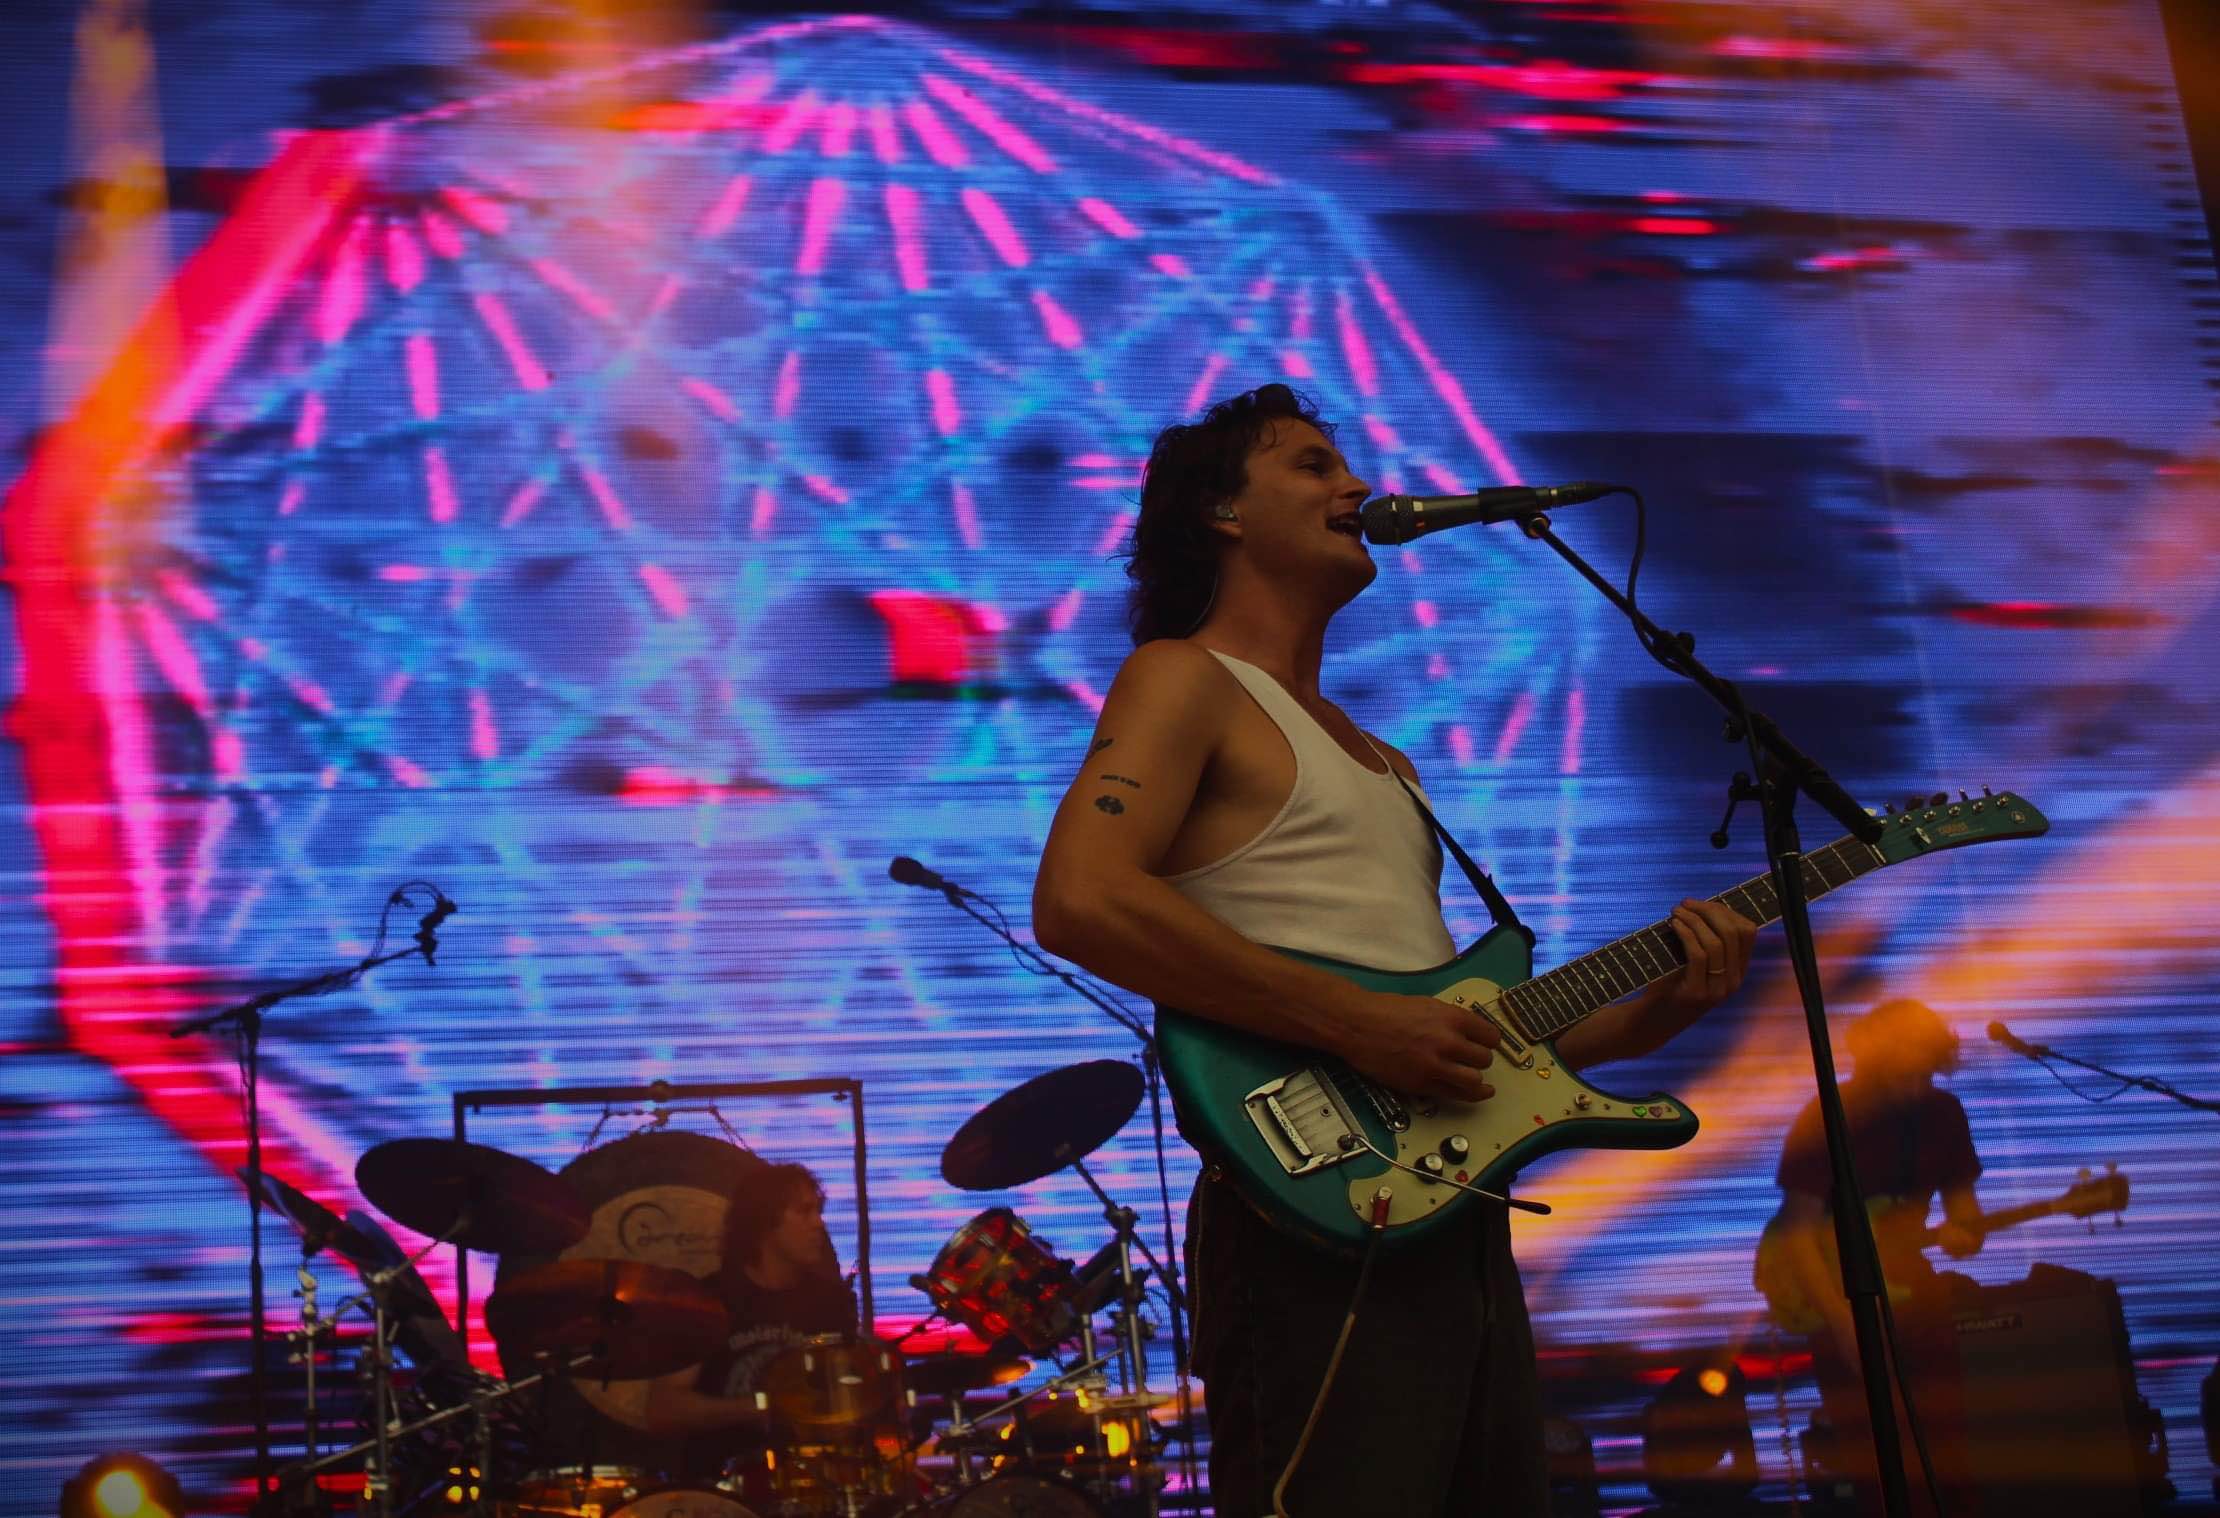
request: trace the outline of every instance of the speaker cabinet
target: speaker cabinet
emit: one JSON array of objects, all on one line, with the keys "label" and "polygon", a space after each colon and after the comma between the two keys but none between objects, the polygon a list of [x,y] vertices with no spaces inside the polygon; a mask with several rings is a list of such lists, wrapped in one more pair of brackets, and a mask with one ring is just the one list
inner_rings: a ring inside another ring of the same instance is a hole
[{"label": "speaker cabinet", "polygon": [[1981,1500],[1983,1518],[2141,1518],[2146,1439],[2118,1291],[2110,1281],[2058,1267],[2036,1264],[2026,1281],[1984,1289],[1955,1319],[1964,1379],[1968,1474]]}]

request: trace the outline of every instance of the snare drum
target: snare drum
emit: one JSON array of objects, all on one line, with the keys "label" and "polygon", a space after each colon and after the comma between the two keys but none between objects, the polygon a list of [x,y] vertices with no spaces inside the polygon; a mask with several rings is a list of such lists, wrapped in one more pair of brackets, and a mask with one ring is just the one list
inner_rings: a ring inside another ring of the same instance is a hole
[{"label": "snare drum", "polygon": [[773,1420],[775,1445],[755,1458],[727,1466],[725,1485],[776,1518],[838,1518],[895,1505],[892,1499],[914,1495],[915,1482],[905,1426],[912,1403],[901,1382],[901,1359],[884,1344],[824,1333],[780,1351],[755,1378],[754,1392]]},{"label": "snare drum", "polygon": [[943,1245],[926,1275],[926,1292],[942,1315],[966,1325],[991,1343],[1011,1335],[1033,1353],[1045,1353],[1075,1334],[1078,1326],[1073,1268],[1033,1235],[1027,1225],[1008,1208],[992,1208],[978,1214]]}]

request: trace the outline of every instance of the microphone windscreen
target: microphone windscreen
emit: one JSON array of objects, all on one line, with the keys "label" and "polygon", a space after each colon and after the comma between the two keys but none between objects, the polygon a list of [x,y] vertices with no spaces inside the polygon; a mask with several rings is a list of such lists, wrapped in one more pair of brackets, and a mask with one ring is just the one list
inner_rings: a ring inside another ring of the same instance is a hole
[{"label": "microphone windscreen", "polygon": [[929,884],[929,871],[918,861],[908,856],[894,856],[888,868],[889,878],[904,885],[921,886]]}]

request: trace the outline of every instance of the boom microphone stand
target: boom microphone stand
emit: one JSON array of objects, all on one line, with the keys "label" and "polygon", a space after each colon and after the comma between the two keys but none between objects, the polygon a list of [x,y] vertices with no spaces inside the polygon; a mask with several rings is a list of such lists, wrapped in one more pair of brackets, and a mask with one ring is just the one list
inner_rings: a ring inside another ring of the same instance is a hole
[{"label": "boom microphone stand", "polygon": [[[1806,1023],[1833,1180],[1833,1221],[1847,1298],[1852,1312],[1885,1510],[1893,1518],[1909,1514],[1909,1498],[1889,1384],[1889,1366],[1903,1367],[1884,1314],[1882,1277],[1875,1242],[1855,1172],[1827,1029],[1818,960],[1807,911],[1803,856],[1793,814],[1798,793],[1808,796],[1862,843],[1873,844],[1883,835],[1883,823],[1864,812],[1816,761],[1791,742],[1767,716],[1748,707],[1737,688],[1695,659],[1691,634],[1668,634],[1552,532],[1545,513],[1535,509],[1514,518],[1526,537],[1545,543],[1629,619],[1645,649],[1663,666],[1702,688],[1726,713],[1725,739],[1747,745],[1757,782],[1738,776],[1730,801],[1755,800],[1762,805],[1766,851]],[[1933,1472],[1905,1384],[1905,1404],[1931,1494],[1934,1490]],[[1714,841],[1724,845],[1724,827]]]},{"label": "boom microphone stand", "polygon": [[[348,986],[373,968],[420,953],[428,965],[435,963],[437,927],[458,908],[429,882],[408,882],[389,895],[372,953],[354,964],[268,990],[235,1005],[175,1024],[169,1031],[172,1038],[221,1029],[234,1030],[239,1036],[241,1085],[247,1143],[244,1179],[250,1205],[250,1260],[251,1397],[256,1431],[255,1496],[259,1505],[271,1492],[270,1437],[267,1385],[266,1310],[262,1260],[263,1169],[259,1114],[259,1045],[265,1013],[284,1002],[328,993]],[[386,916],[417,885],[432,892],[433,906],[423,915],[411,946],[381,955]]]},{"label": "boom microphone stand", "polygon": [[[2003,1047],[2042,1066],[2073,1094],[2093,1103],[2109,1101],[2131,1089],[2138,1089],[2165,1096],[2191,1110],[2220,1115],[2220,1101],[2185,1093],[2159,1077],[2121,1072],[2101,1064],[2056,1050],[2044,1044],[2027,1042],[2016,1036],[2000,1021],[1992,1021],[1987,1025],[1986,1036]],[[2118,1083],[2117,1089],[2100,1096],[2091,1096],[2070,1084],[2049,1064],[2053,1060],[2061,1061]]]}]

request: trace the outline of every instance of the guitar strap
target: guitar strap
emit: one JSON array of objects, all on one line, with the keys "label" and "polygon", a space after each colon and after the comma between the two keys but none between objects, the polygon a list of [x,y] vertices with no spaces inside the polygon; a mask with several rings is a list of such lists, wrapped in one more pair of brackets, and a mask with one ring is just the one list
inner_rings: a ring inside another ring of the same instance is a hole
[{"label": "guitar strap", "polygon": [[1534,933],[1524,925],[1500,890],[1434,815],[1420,796],[1393,764],[1387,766],[1433,832],[1452,856],[1467,879],[1486,906],[1493,921],[1499,926],[1515,930],[1523,936],[1531,949],[1535,939]]}]

